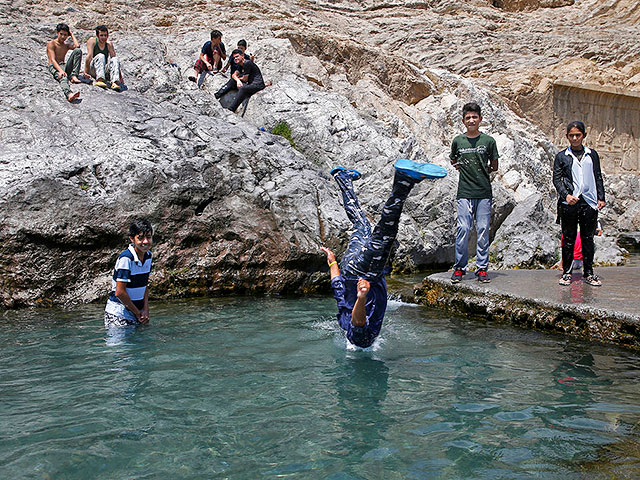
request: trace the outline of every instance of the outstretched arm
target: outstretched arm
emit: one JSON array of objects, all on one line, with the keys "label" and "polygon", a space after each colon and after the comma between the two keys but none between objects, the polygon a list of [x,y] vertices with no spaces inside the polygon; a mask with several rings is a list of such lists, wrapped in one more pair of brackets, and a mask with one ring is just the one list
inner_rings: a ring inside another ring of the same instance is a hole
[{"label": "outstretched arm", "polygon": [[338,264],[336,260],[335,254],[329,249],[325,247],[321,247],[321,250],[326,254],[327,258],[327,262],[329,266],[330,270],[330,278],[332,279],[340,275]]},{"label": "outstretched arm", "polygon": [[362,327],[366,325],[366,298],[368,293],[370,289],[370,282],[362,278],[359,278],[357,286],[357,299],[354,305],[352,312],[352,324],[357,327]]}]

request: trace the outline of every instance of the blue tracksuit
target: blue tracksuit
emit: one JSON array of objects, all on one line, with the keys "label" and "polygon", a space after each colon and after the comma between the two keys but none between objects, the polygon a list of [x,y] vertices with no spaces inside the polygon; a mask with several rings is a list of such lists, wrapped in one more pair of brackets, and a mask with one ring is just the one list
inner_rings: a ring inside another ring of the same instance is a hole
[{"label": "blue tracksuit", "polygon": [[[398,232],[398,224],[404,203],[416,181],[397,171],[395,175],[392,192],[383,209],[381,217],[372,233],[370,225],[363,212],[353,189],[351,178],[348,173],[338,172],[334,177],[341,188],[345,210],[355,229],[352,235],[346,252],[340,264],[341,275],[333,279],[331,283],[338,307],[337,318],[342,329],[346,331],[348,340],[355,345],[365,348],[372,344],[380,331],[387,304],[387,289],[385,275],[388,271],[387,263]],[[366,315],[367,321],[365,327],[354,327],[351,321],[352,312],[357,296],[357,282],[360,277],[368,280],[371,284],[366,303]]]}]

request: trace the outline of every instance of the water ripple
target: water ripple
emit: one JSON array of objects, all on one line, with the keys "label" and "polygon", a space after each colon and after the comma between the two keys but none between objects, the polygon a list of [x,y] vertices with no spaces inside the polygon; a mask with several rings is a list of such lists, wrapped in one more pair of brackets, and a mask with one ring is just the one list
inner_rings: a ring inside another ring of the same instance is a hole
[{"label": "water ripple", "polygon": [[330,298],[234,298],[154,303],[151,326],[107,335],[101,324],[101,306],[84,307],[78,311],[12,312],[0,334],[0,425],[0,470],[2,478],[87,478],[88,472],[96,478],[292,478],[347,480],[367,478],[580,478],[585,462],[611,462],[620,476],[631,478],[640,453],[629,446],[638,445],[637,417],[640,412],[640,393],[634,380],[640,370],[640,357],[634,353],[443,314],[423,307],[394,304],[385,321],[380,339],[371,349],[350,349],[335,319],[335,302]]}]

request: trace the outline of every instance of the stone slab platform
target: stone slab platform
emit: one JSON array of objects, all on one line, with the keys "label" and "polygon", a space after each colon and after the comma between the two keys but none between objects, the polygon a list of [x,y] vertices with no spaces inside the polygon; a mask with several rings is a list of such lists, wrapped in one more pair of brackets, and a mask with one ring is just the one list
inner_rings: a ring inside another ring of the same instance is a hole
[{"label": "stone slab platform", "polygon": [[510,270],[489,272],[490,284],[480,284],[472,273],[467,273],[464,280],[457,284],[451,284],[449,271],[428,276],[415,290],[416,302],[462,314],[481,315],[489,320],[504,321],[527,327],[555,331],[592,340],[618,344],[640,350],[640,267],[605,267],[595,269],[604,284],[600,287],[592,287],[584,284],[581,274],[574,274],[572,284],[568,286],[558,286],[560,272],[553,270]]}]

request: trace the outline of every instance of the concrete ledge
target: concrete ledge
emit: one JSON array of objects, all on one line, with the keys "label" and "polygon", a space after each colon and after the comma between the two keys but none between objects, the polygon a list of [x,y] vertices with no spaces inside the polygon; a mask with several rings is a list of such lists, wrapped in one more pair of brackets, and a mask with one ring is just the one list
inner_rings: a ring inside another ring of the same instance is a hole
[{"label": "concrete ledge", "polygon": [[558,332],[591,340],[612,343],[640,350],[640,267],[607,267],[595,270],[603,282],[603,287],[592,287],[584,284],[581,274],[575,274],[571,286],[558,286],[560,272],[552,270],[514,270],[490,272],[491,284],[479,284],[472,273],[468,273],[461,283],[451,284],[449,272],[433,274],[424,279],[423,283],[415,289],[415,302],[458,313],[484,316],[488,321],[508,322],[525,327]]}]

